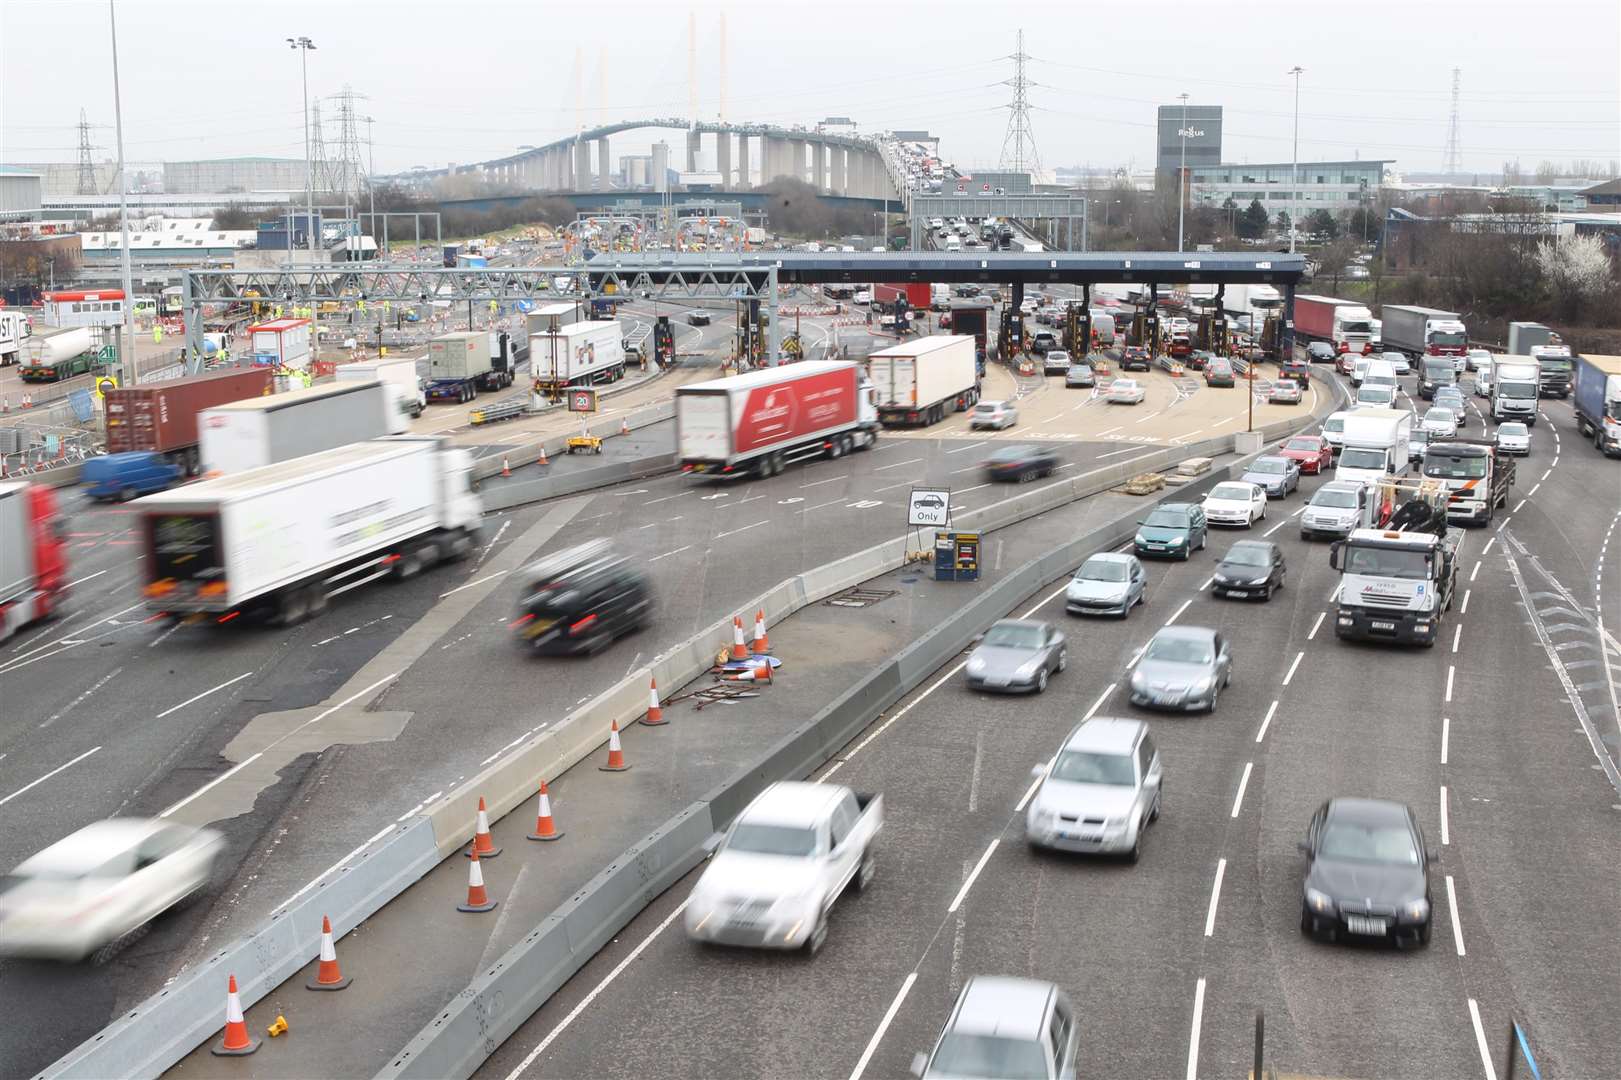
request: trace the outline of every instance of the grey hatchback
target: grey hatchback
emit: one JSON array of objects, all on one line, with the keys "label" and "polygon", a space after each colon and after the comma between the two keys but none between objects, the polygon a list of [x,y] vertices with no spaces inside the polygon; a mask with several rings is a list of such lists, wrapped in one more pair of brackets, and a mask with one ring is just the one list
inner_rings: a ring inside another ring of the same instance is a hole
[{"label": "grey hatchback", "polygon": [[1165,626],[1154,635],[1131,671],[1129,682],[1131,704],[1183,711],[1215,710],[1219,691],[1230,683],[1232,666],[1230,650],[1224,636],[1208,627]]},{"label": "grey hatchback", "polygon": [[983,635],[975,639],[975,647],[966,664],[966,682],[971,689],[1044,692],[1051,676],[1067,667],[1067,645],[1064,635],[1049,625],[1035,620],[1005,619],[998,621]]}]

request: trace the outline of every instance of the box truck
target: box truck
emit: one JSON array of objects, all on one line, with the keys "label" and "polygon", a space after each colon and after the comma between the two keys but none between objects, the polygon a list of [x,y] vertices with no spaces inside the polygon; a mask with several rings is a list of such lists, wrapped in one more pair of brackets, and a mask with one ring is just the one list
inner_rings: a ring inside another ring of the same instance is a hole
[{"label": "box truck", "polygon": [[570,302],[555,302],[538,306],[526,314],[526,331],[529,338],[541,333],[551,332],[585,320],[578,303]]},{"label": "box truck", "polygon": [[926,425],[938,422],[950,412],[967,410],[978,400],[979,386],[973,338],[961,335],[934,335],[873,352],[868,358],[868,374],[874,385],[879,421],[887,425]]},{"label": "box truck", "polygon": [[397,408],[395,390],[373,379],[363,382],[339,382],[237,401],[202,411],[198,419],[202,468],[211,473],[238,473],[345,445],[404,431],[407,423]]},{"label": "box truck", "polygon": [[1222,310],[1234,317],[1249,317],[1251,321],[1251,332],[1258,334],[1261,325],[1268,316],[1281,311],[1283,298],[1274,286],[1262,284],[1225,284],[1222,293]]},{"label": "box truck", "polygon": [[619,322],[603,320],[578,322],[531,336],[529,349],[535,390],[555,390],[572,385],[587,385],[617,381],[625,375],[625,355]]},{"label": "box truck", "polygon": [[1559,336],[1547,326],[1535,322],[1517,321],[1509,323],[1509,329],[1507,353],[1513,355],[1533,355],[1533,347],[1561,343]]},{"label": "box truck", "polygon": [[472,456],[437,437],[401,436],[345,445],[292,460],[148,496],[134,503],[136,533],[144,547],[143,590],[146,609],[173,617],[228,622],[242,615],[266,617],[282,625],[293,625],[322,610],[331,598],[385,575],[405,579],[442,560],[461,558],[473,549],[483,508],[470,486]]},{"label": "box truck", "polygon": [[0,642],[8,639],[24,627],[51,617],[59,611],[69,595],[67,543],[52,487],[23,481],[0,481]]},{"label": "box truck", "polygon": [[754,475],[765,477],[779,473],[788,462],[822,455],[837,458],[852,450],[865,449],[876,443],[879,425],[872,386],[855,363],[838,361],[804,361],[675,388],[677,458],[684,473],[709,476]]},{"label": "box truck", "polygon": [[154,383],[107,390],[105,397],[106,448],[109,454],[143,451],[160,453],[190,475],[198,474],[200,459],[199,415],[206,410],[242,400],[257,400],[272,394],[273,370],[263,367],[225,370]]},{"label": "box truck", "polygon": [[1574,408],[1577,429],[1583,437],[1592,438],[1596,447],[1607,456],[1621,455],[1621,356],[1605,355],[1585,355],[1575,357]]},{"label": "box truck", "polygon": [[1467,350],[1467,334],[1465,326],[1457,313],[1417,306],[1387,304],[1382,307],[1382,339],[1385,349],[1401,352],[1412,358],[1428,355],[1447,356],[1463,356]]},{"label": "box truck", "polygon": [[1321,341],[1329,343],[1339,352],[1363,353],[1371,348],[1373,315],[1370,310],[1359,302],[1306,294],[1295,296],[1294,310],[1295,338],[1302,342]]},{"label": "box truck", "polygon": [[506,332],[490,331],[449,333],[429,341],[429,369],[426,393],[428,401],[453,401],[463,403],[473,400],[481,390],[497,390],[512,385],[516,369],[527,357],[527,348],[520,352],[518,345]]},{"label": "box truck", "polygon": [[1352,410],[1345,416],[1341,433],[1341,449],[1336,466],[1335,480],[1348,480],[1367,484],[1376,483],[1388,476],[1398,476],[1406,472],[1410,464],[1410,442],[1413,412],[1403,409],[1363,407]]},{"label": "box truck", "polygon": [[1528,356],[1503,355],[1494,358],[1490,399],[1490,417],[1495,422],[1506,420],[1521,421],[1530,426],[1536,424],[1540,391],[1541,370],[1536,361]]},{"label": "box truck", "polygon": [[335,378],[340,383],[377,381],[384,384],[394,396],[397,411],[413,418],[419,417],[424,410],[426,402],[426,389],[415,359],[401,357],[357,362],[339,365],[335,369]]},{"label": "box truck", "polygon": [[17,364],[20,360],[22,343],[32,334],[31,325],[27,315],[23,312],[0,310],[0,367]]}]

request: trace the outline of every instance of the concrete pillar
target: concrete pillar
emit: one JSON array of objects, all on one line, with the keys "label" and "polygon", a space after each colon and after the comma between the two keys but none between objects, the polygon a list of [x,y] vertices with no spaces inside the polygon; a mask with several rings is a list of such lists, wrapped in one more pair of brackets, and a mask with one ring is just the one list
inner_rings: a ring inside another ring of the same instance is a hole
[{"label": "concrete pillar", "polygon": [[687,137],[687,172],[698,172],[701,150],[701,133],[695,130],[689,130]]},{"label": "concrete pillar", "polygon": [[574,169],[573,190],[577,192],[587,192],[591,190],[590,145],[586,140],[576,139],[574,146]]},{"label": "concrete pillar", "polygon": [[669,190],[668,178],[669,156],[669,148],[667,143],[661,142],[653,144],[651,152],[651,180],[653,191],[662,193]]},{"label": "concrete pillar", "polygon": [[748,136],[744,134],[739,134],[738,142],[737,190],[746,190],[752,187],[752,181],[750,159],[750,141]]},{"label": "concrete pillar", "polygon": [[820,194],[827,190],[827,146],[824,142],[818,141],[812,144],[812,171],[811,182]]},{"label": "concrete pillar", "polygon": [[788,141],[789,163],[789,175],[798,180],[804,181],[805,177],[805,157],[806,141],[802,139],[792,139]]},{"label": "concrete pillar", "polygon": [[848,194],[846,167],[846,148],[839,145],[829,145],[827,149],[831,159],[830,163],[828,185],[830,195],[843,196]]},{"label": "concrete pillar", "polygon": [[605,137],[597,140],[598,158],[598,190],[606,191],[611,188],[611,176],[612,168],[609,139]]},{"label": "concrete pillar", "polygon": [[717,170],[720,174],[722,190],[730,187],[732,181],[731,172],[731,156],[732,136],[725,132],[719,132],[716,137]]}]

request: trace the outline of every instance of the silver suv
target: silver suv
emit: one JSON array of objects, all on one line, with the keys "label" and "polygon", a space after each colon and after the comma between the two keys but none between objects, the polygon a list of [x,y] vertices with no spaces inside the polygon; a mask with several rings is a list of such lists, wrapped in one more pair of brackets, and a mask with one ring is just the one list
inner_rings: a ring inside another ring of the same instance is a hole
[{"label": "silver suv", "polygon": [[1004,976],[972,976],[965,985],[931,1054],[916,1053],[911,1064],[912,1074],[926,1078],[1012,1077],[1066,1080],[1076,1077],[1077,1031],[1074,1009],[1064,992],[1050,983]]},{"label": "silver suv", "polygon": [[1321,486],[1314,492],[1300,516],[1300,537],[1307,540],[1321,536],[1345,538],[1356,528],[1360,526],[1366,513],[1366,503],[1370,497],[1368,489],[1362,484],[1351,481],[1332,481]]},{"label": "silver suv", "polygon": [[1026,836],[1030,846],[1079,852],[1123,854],[1133,863],[1139,858],[1144,830],[1159,817],[1162,793],[1162,766],[1146,723],[1134,719],[1098,717],[1073,728],[1051,763],[1033,767],[1032,774],[1042,781],[1027,811]]}]

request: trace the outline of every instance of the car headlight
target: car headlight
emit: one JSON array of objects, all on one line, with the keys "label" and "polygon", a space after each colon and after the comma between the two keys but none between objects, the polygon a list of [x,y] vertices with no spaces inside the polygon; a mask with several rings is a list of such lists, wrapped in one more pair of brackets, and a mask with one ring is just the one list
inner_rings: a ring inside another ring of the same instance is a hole
[{"label": "car headlight", "polygon": [[1429,902],[1425,899],[1421,898],[1408,902],[1402,909],[1402,916],[1413,921],[1422,921],[1428,918],[1430,910]]},{"label": "car headlight", "polygon": [[1130,677],[1130,686],[1134,689],[1143,689],[1146,685],[1147,681],[1144,675],[1139,671],[1133,671]]},{"label": "car headlight", "polygon": [[1021,676],[1030,676],[1035,674],[1042,664],[1040,657],[1028,661],[1017,669],[1017,674]]},{"label": "car headlight", "polygon": [[1193,691],[1196,694],[1201,694],[1209,691],[1214,685],[1214,678],[1210,677],[1201,678],[1194,686]]},{"label": "car headlight", "polygon": [[1306,904],[1313,910],[1322,913],[1331,912],[1334,906],[1332,899],[1327,894],[1312,888],[1306,888],[1305,893]]},{"label": "car headlight", "polygon": [[1167,542],[1170,546],[1180,546],[1185,542],[1185,538],[1178,536],[1169,539]]}]

